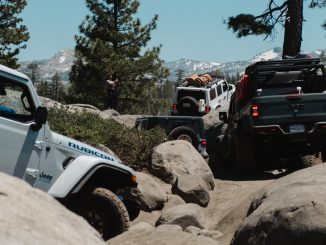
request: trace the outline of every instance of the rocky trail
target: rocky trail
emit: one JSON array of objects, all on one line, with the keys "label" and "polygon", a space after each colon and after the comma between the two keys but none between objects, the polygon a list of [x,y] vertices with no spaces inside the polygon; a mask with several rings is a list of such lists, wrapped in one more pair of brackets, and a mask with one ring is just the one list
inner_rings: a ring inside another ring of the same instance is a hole
[{"label": "rocky trail", "polygon": [[[219,244],[230,244],[232,238],[237,228],[243,221],[246,215],[244,211],[248,209],[255,193],[266,186],[270,184],[279,178],[290,173],[285,171],[281,172],[277,171],[260,173],[251,176],[241,177],[229,171],[225,171],[221,172],[214,178],[215,186],[214,190],[210,191],[210,201],[207,207],[203,209],[203,213],[205,221],[205,229],[211,232],[215,231],[219,231],[219,239],[218,237]],[[132,227],[145,222],[154,227],[156,222],[162,213],[162,210],[156,210],[151,212],[147,212],[141,211],[140,215],[132,222]],[[161,183],[165,190],[170,194],[169,185]]]},{"label": "rocky trail", "polygon": [[[259,172],[248,176],[238,175],[229,170],[217,170],[214,175],[206,162],[190,143],[183,141],[168,141],[153,149],[152,160],[147,172],[138,173],[138,188],[123,190],[123,195],[136,202],[141,208],[139,215],[132,221],[130,230],[106,242],[111,245],[120,244],[128,245],[153,244],[157,245],[176,244],[198,245],[203,244],[227,245],[282,244],[293,245],[314,244],[318,245],[326,244],[326,226],[324,221],[326,217],[326,165],[321,163],[320,158],[310,158],[303,161],[304,164],[294,164],[306,168],[287,171],[283,169],[271,171]],[[205,128],[209,133],[208,144],[215,141],[215,127],[218,123],[218,116],[210,114],[205,117]],[[104,118],[113,118],[131,128],[137,116],[120,115],[114,115],[110,112],[97,112]],[[211,144],[211,150],[215,146]]]}]

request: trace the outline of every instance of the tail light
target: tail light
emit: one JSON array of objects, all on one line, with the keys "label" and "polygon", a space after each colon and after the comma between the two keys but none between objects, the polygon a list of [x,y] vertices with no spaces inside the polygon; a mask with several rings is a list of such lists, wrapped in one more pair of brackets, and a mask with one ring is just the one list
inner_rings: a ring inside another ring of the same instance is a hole
[{"label": "tail light", "polygon": [[209,106],[205,106],[205,112],[207,113],[211,111],[211,107]]},{"label": "tail light", "polygon": [[201,142],[202,147],[203,146],[207,146],[207,140],[206,139],[202,139]]},{"label": "tail light", "polygon": [[237,87],[236,100],[238,101],[242,101],[246,99],[248,95],[249,91],[249,83],[250,79],[248,75],[244,74],[246,75],[243,75],[239,82]]},{"label": "tail light", "polygon": [[177,110],[177,104],[174,103],[172,106],[172,110]]},{"label": "tail light", "polygon": [[257,105],[252,105],[251,108],[251,116],[254,118],[258,118],[259,116],[259,106]]}]

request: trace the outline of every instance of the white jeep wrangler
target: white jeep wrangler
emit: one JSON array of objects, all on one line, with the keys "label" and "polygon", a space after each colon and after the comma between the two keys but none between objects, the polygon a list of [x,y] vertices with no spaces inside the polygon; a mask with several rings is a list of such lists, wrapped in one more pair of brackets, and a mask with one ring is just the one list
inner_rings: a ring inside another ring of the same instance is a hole
[{"label": "white jeep wrangler", "polygon": [[171,115],[194,116],[202,116],[210,112],[222,107],[227,107],[231,98],[231,96],[235,89],[234,85],[228,84],[226,80],[221,78],[215,78],[207,84],[203,85],[189,85],[186,81],[180,85],[176,89],[176,93],[172,107]]},{"label": "white jeep wrangler", "polygon": [[123,202],[123,197],[119,197],[115,194],[120,188],[137,186],[136,179],[134,171],[120,162],[117,158],[86,144],[58,134],[51,131],[47,122],[47,108],[41,107],[40,102],[32,83],[28,77],[16,71],[0,65],[0,154],[1,158],[0,171],[23,179],[34,187],[41,189],[50,194],[70,209],[81,215],[102,234],[103,239],[107,239],[121,233],[129,228],[129,217],[126,207]]}]

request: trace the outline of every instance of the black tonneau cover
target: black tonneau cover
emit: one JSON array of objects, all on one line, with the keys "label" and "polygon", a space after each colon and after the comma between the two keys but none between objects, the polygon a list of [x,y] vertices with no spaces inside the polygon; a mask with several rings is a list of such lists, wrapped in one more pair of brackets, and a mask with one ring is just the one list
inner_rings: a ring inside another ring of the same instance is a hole
[{"label": "black tonneau cover", "polygon": [[257,72],[264,71],[290,71],[306,69],[311,69],[315,68],[316,69],[320,68],[324,70],[324,64],[320,62],[320,59],[316,58],[312,59],[286,59],[282,60],[264,61],[257,62],[247,67],[245,71],[246,74],[251,75]]}]

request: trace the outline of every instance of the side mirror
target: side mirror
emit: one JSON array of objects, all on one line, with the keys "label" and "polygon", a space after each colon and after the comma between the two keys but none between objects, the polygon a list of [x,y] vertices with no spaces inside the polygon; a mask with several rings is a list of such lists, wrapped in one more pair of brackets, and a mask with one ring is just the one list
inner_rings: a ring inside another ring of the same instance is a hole
[{"label": "side mirror", "polygon": [[228,85],[228,91],[230,91],[234,88],[233,87],[232,85]]},{"label": "side mirror", "polygon": [[227,112],[219,112],[219,120],[224,122],[225,123],[226,123],[228,119]]},{"label": "side mirror", "polygon": [[33,125],[32,124],[32,129],[35,131],[37,131],[41,129],[42,125],[44,125],[46,123],[48,116],[48,112],[46,107],[42,107],[40,106],[36,109],[35,116],[35,121]]}]

